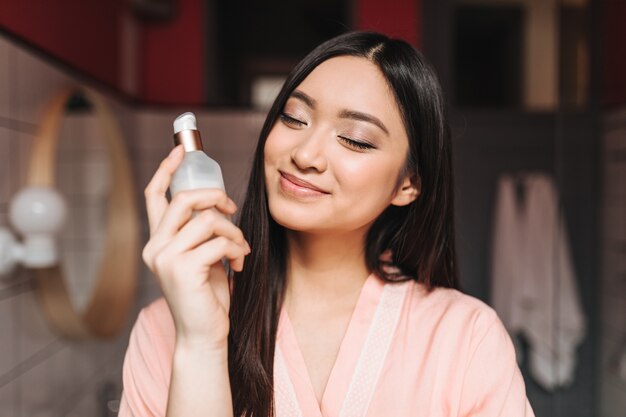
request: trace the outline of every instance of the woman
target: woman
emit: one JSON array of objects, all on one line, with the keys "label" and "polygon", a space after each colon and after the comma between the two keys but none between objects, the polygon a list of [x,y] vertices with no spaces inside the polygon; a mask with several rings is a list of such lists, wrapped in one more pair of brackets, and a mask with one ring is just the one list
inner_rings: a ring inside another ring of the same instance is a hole
[{"label": "woman", "polygon": [[[510,338],[493,310],[480,301],[458,291],[454,243],[451,147],[440,85],[421,54],[406,43],[373,33],[354,32],[339,36],[317,47],[290,74],[268,115],[261,133],[238,227],[208,208],[214,207],[225,215],[235,214],[236,206],[223,192],[202,189],[179,194],[169,205],[164,194],[183,153],[177,148],[162,164],[145,190],[151,237],[144,250],[144,260],[159,279],[165,297],[143,309],[133,330],[125,362],[121,416],[421,416],[532,416]],[[235,275],[229,278],[221,261],[228,258]],[[192,210],[204,210],[192,219]]]}]

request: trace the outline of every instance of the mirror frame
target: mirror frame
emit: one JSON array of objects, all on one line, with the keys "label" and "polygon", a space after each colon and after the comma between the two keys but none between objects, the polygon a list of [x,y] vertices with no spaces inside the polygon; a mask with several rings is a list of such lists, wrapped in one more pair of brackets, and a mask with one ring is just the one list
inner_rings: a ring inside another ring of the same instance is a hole
[{"label": "mirror frame", "polygon": [[34,185],[56,187],[56,158],[61,123],[68,102],[74,94],[81,92],[92,106],[101,129],[103,129],[112,177],[111,182],[104,247],[96,282],[85,310],[80,313],[72,303],[63,275],[62,264],[47,268],[34,269],[36,292],[49,323],[62,335],[70,339],[112,339],[126,326],[134,302],[137,283],[139,256],[139,217],[130,162],[121,131],[113,115],[102,96],[91,89],[81,86],[75,86],[61,91],[51,101],[45,111],[33,145],[26,185]]}]

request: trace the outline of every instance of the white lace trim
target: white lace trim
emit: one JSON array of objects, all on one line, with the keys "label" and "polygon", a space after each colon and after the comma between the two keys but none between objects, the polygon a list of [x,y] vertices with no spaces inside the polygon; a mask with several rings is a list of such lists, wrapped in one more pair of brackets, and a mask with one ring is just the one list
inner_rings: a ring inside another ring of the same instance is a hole
[{"label": "white lace trim", "polygon": [[274,367],[274,392],[276,416],[283,417],[302,417],[302,413],[298,403],[295,391],[290,379],[285,361],[281,351],[277,343],[275,348]]},{"label": "white lace trim", "polygon": [[341,409],[340,417],[361,417],[365,416],[370,403],[394,334],[396,329],[408,285],[408,281],[403,283],[385,285],[379,305],[376,311],[362,351],[356,366],[355,371]]}]

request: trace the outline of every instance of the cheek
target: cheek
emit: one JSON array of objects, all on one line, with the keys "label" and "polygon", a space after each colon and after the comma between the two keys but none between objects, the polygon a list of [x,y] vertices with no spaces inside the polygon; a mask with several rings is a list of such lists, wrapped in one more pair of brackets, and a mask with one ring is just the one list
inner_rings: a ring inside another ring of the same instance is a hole
[{"label": "cheek", "polygon": [[280,130],[275,126],[270,132],[267,138],[266,142],[264,146],[264,160],[266,165],[274,165],[277,160],[278,160],[290,151],[288,147],[288,141],[282,139]]},{"label": "cheek", "polygon": [[371,194],[375,199],[382,195],[387,196],[392,194],[399,174],[398,162],[389,158],[361,158],[349,159],[345,158],[340,164],[336,166],[335,172],[340,186],[346,191],[353,193],[362,193],[361,196],[365,197]]},{"label": "cheek", "polygon": [[274,151],[274,143],[273,136],[274,129],[272,129],[272,130],[268,136],[264,145],[264,159],[266,163],[270,161],[272,158]]}]

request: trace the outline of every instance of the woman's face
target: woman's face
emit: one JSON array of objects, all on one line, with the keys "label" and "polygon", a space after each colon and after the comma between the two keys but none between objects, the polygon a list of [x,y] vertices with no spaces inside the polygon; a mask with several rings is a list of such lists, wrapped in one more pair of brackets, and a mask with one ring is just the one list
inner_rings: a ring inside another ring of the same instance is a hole
[{"label": "woman's face", "polygon": [[345,232],[368,228],[389,204],[401,205],[410,204],[419,194],[419,189],[407,178],[399,180],[408,154],[408,140],[396,101],[382,74],[376,65],[364,58],[344,56],[329,59],[318,66],[293,92],[267,138],[264,150],[265,178],[270,213],[276,222],[291,230],[314,233]]}]

